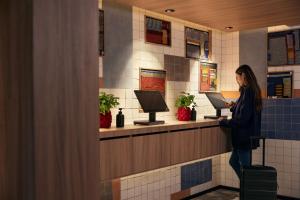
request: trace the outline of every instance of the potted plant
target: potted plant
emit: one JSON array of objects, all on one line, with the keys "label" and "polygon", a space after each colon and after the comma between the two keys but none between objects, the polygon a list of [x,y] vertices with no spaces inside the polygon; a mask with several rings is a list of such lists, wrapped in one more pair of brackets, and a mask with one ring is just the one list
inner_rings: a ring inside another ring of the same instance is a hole
[{"label": "potted plant", "polygon": [[182,92],[182,94],[176,99],[175,106],[176,106],[178,110],[177,111],[177,119],[180,121],[189,121],[191,118],[191,111],[190,107],[193,103],[194,106],[196,106],[196,103],[194,101],[195,96],[188,93]]},{"label": "potted plant", "polygon": [[104,93],[106,92],[101,92],[98,99],[99,101],[99,119],[100,117],[99,124],[100,128],[107,128],[111,127],[112,118],[111,111],[110,109],[115,107],[120,104],[118,103],[119,98],[114,96],[115,95]]}]

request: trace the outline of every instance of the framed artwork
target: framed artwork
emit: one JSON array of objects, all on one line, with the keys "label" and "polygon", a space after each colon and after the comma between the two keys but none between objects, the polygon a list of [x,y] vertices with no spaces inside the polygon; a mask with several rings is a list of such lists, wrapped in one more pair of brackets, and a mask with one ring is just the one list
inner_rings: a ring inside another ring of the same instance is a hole
[{"label": "framed artwork", "polygon": [[142,67],[140,70],[140,90],[155,90],[160,91],[162,95],[164,98],[165,100],[166,92],[166,71],[164,70],[145,69],[143,69]]},{"label": "framed artwork", "polygon": [[103,56],[104,54],[104,11],[100,9],[99,10],[99,56]]},{"label": "framed artwork", "polygon": [[215,63],[211,63],[201,62],[200,64],[200,68],[199,73],[200,71],[199,84],[199,92],[213,92],[217,91],[218,86],[217,85],[217,64]]},{"label": "framed artwork", "polygon": [[155,18],[146,16],[145,19],[145,41],[151,43],[159,44],[169,46],[171,46],[171,24],[170,22]]},{"label": "framed artwork", "polygon": [[274,66],[291,65],[295,65],[300,64],[300,29],[295,29],[297,30],[290,30],[278,32],[274,32],[268,33],[268,66]]},{"label": "framed artwork", "polygon": [[193,28],[185,27],[185,42],[186,58],[199,59],[204,60],[208,60],[210,52],[210,35],[208,31],[204,31],[198,30]]},{"label": "framed artwork", "polygon": [[287,71],[285,72],[269,72],[267,75],[267,96],[270,98],[292,98],[293,90],[293,72],[291,71]]}]

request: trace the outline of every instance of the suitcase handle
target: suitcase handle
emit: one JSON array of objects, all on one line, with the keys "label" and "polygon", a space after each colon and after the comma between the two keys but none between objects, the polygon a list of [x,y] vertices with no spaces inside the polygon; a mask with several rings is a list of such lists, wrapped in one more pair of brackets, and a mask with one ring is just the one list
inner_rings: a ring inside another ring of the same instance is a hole
[{"label": "suitcase handle", "polygon": [[261,140],[262,138],[263,142],[263,152],[262,163],[264,167],[265,165],[265,143],[266,137],[262,136],[251,136],[250,139],[250,144],[251,148],[250,155],[250,165],[252,165],[252,153],[253,141],[256,140]]}]

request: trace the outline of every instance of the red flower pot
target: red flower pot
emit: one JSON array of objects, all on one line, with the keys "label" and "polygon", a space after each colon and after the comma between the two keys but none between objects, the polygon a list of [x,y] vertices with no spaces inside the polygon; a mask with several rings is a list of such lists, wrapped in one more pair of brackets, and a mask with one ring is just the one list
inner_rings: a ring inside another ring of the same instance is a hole
[{"label": "red flower pot", "polygon": [[180,121],[190,121],[191,117],[191,109],[189,107],[185,108],[186,107],[180,107],[179,109],[178,107],[177,115],[177,119]]},{"label": "red flower pot", "polygon": [[106,114],[101,114],[100,112],[99,117],[99,124],[100,128],[110,128],[111,126],[112,121],[112,117],[111,112],[107,112]]}]

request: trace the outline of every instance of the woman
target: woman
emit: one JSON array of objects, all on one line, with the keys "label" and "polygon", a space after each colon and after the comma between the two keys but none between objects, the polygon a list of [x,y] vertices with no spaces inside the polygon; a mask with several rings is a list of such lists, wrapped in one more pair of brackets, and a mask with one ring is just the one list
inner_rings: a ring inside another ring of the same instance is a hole
[{"label": "woman", "polygon": [[[236,71],[236,80],[239,85],[240,96],[236,103],[232,103],[228,104],[232,113],[232,119],[218,119],[221,126],[231,127],[232,139],[232,143],[233,149],[231,157],[229,162],[232,167],[239,178],[241,178],[241,167],[250,165],[251,148],[250,141],[250,136],[256,136],[260,135],[262,102],[261,93],[257,80],[251,68],[247,65],[241,65]],[[260,142],[255,141],[252,148],[257,148]]]}]

